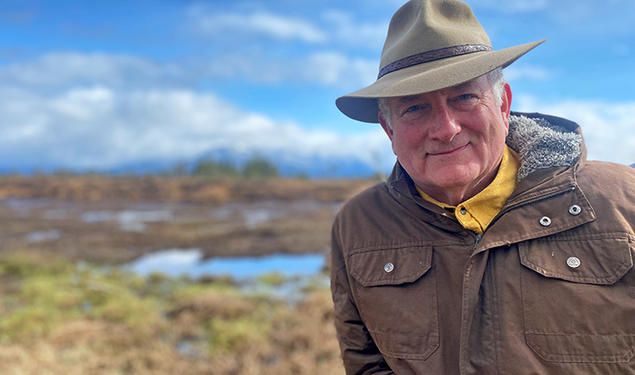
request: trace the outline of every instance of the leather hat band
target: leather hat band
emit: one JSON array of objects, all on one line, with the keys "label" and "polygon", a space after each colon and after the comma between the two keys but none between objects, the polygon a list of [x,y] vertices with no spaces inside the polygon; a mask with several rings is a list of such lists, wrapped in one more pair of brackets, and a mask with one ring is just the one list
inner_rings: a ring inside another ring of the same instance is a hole
[{"label": "leather hat band", "polygon": [[406,57],[393,62],[387,65],[380,70],[377,79],[378,79],[385,75],[400,69],[445,58],[457,56],[476,52],[489,51],[493,50],[490,46],[481,44],[467,44],[463,45],[453,46],[424,52]]}]

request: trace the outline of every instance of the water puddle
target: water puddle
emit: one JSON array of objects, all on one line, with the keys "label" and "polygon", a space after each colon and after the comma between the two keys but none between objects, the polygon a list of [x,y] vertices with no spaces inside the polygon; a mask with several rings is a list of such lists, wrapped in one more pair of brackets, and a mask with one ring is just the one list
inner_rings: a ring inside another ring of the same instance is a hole
[{"label": "water puddle", "polygon": [[220,257],[203,260],[203,255],[200,249],[168,249],[148,254],[125,266],[134,272],[142,276],[147,276],[153,273],[161,273],[170,277],[188,276],[194,278],[199,278],[203,276],[227,276],[239,282],[243,291],[252,294],[266,295],[284,300],[292,304],[302,300],[305,290],[317,287],[321,288],[328,287],[329,283],[328,277],[322,272],[326,257],[322,254],[281,254],[253,257]]},{"label": "water puddle", "polygon": [[32,243],[44,242],[49,241],[56,240],[61,238],[61,232],[55,228],[51,230],[38,231],[27,233],[26,238],[27,242]]},{"label": "water puddle", "polygon": [[81,220],[86,223],[107,222],[118,222],[121,230],[128,231],[134,231],[141,232],[146,229],[145,223],[156,222],[169,221],[173,219],[173,214],[171,210],[149,210],[145,211],[139,210],[124,210],[122,211],[90,211],[84,212],[81,216]]},{"label": "water puddle", "polygon": [[271,221],[290,217],[315,214],[321,210],[326,209],[335,212],[337,211],[337,205],[333,203],[328,203],[320,202],[309,199],[304,200],[286,201],[277,201],[239,202],[228,203],[218,207],[213,208],[210,212],[212,219],[219,220],[237,220],[242,221],[246,228],[251,229],[255,228],[264,223]]},{"label": "water puddle", "polygon": [[162,273],[171,277],[186,276],[197,278],[204,276],[228,276],[238,280],[252,278],[273,273],[279,274],[285,277],[311,276],[319,273],[324,266],[325,258],[323,254],[278,254],[253,257],[249,256],[233,257],[220,257],[203,260],[203,255],[200,249],[167,249],[142,256],[128,265],[132,271],[143,276],[153,273]]}]

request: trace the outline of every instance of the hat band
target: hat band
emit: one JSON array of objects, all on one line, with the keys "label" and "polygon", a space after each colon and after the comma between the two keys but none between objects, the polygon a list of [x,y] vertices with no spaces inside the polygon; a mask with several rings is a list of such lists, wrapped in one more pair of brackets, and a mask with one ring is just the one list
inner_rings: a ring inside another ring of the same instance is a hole
[{"label": "hat band", "polygon": [[385,75],[400,69],[445,58],[478,52],[487,51],[492,51],[491,47],[487,45],[477,44],[467,44],[463,45],[453,46],[424,52],[406,57],[393,62],[387,65],[380,70],[377,79],[381,78]]}]

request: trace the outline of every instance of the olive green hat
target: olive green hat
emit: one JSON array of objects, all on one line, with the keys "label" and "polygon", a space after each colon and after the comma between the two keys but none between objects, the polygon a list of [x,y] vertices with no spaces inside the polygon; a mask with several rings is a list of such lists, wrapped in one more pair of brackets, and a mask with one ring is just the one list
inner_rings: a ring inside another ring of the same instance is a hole
[{"label": "olive green hat", "polygon": [[362,89],[336,99],[337,108],[350,118],[364,122],[377,123],[377,98],[413,95],[437,90],[457,85],[485,74],[499,67],[506,67],[545,40],[537,41],[496,51],[492,49],[489,38],[467,4],[458,0],[411,0],[401,7],[392,18],[382,52],[378,77],[374,83]]}]

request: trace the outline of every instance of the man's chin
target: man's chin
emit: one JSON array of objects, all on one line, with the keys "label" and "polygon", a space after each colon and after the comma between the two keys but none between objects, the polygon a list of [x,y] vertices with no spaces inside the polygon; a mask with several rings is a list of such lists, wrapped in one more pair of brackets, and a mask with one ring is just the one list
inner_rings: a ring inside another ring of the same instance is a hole
[{"label": "man's chin", "polygon": [[447,170],[442,173],[427,174],[421,178],[413,177],[413,180],[425,191],[425,186],[436,190],[453,190],[471,186],[474,184],[477,178],[474,174],[467,171],[449,171]]}]

